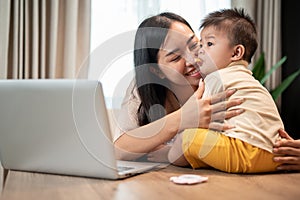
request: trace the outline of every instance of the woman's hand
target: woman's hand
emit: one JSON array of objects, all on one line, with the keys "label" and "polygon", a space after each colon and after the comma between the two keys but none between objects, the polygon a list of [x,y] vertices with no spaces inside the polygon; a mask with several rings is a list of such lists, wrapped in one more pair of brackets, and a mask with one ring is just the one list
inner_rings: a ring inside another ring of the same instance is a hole
[{"label": "woman's hand", "polygon": [[233,89],[228,90],[207,98],[201,99],[204,91],[204,81],[200,80],[198,89],[189,99],[183,106],[181,109],[181,121],[182,119],[180,130],[183,130],[187,128],[208,128],[216,130],[225,130],[235,127],[231,125],[223,123],[224,119],[228,119],[240,114],[245,111],[242,109],[235,109],[227,110],[233,107],[239,105],[244,102],[244,99],[233,99],[229,101],[227,99],[237,91]]},{"label": "woman's hand", "polygon": [[279,140],[275,143],[273,151],[275,154],[279,154],[280,155],[275,155],[274,160],[275,162],[282,163],[277,169],[280,170],[300,170],[300,140],[295,140],[288,135],[288,133],[281,129],[279,132],[280,136],[284,139]]}]

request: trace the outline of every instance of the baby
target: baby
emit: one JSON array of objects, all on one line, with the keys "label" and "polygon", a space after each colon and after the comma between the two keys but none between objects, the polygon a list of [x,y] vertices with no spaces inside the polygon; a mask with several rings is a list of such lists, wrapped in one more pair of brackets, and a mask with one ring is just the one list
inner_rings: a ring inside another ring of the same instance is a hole
[{"label": "baby", "polygon": [[218,132],[207,129],[187,129],[177,137],[169,152],[168,157],[170,162],[176,165],[183,166],[190,165],[194,168],[211,167],[222,171],[236,173],[251,173],[275,171],[278,165],[273,160],[272,148],[275,142],[279,138],[278,130],[284,126],[275,104],[269,92],[252,76],[252,72],[247,67],[257,48],[257,33],[255,25],[252,19],[241,9],[226,9],[211,13],[205,18],[200,27],[202,29],[200,34],[199,67],[205,83],[205,91],[202,98],[232,88],[236,88],[237,92],[229,98],[243,98],[247,100],[238,107],[246,110],[242,114],[224,121],[236,127],[222,132]]}]

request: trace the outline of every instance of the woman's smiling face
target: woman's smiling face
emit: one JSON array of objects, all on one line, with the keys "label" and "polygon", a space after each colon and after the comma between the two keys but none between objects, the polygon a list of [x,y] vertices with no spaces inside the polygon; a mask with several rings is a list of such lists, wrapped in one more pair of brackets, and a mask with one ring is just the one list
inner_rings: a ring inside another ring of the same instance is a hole
[{"label": "woman's smiling face", "polygon": [[195,64],[195,60],[197,56],[199,48],[199,40],[194,33],[189,27],[182,23],[178,22],[173,22],[168,33],[164,42],[158,54],[158,63],[162,72],[163,72],[164,76],[174,84],[179,85],[185,85],[198,86],[201,75],[198,69]]}]

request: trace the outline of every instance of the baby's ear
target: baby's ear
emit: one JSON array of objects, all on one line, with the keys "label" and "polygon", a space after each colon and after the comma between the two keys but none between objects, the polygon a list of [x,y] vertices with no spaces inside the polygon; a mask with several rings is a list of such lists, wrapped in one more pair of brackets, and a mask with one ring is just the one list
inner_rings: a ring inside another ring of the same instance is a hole
[{"label": "baby's ear", "polygon": [[245,53],[245,47],[242,45],[236,45],[234,48],[233,54],[231,60],[233,61],[237,61],[242,60]]}]

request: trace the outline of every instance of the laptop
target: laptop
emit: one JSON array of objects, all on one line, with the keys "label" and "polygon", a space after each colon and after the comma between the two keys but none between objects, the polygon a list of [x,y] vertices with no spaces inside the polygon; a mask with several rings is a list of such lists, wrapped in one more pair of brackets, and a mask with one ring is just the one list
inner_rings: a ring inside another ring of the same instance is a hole
[{"label": "laptop", "polygon": [[0,80],[0,158],[4,169],[78,176],[111,179],[118,179],[149,171],[150,169],[162,168],[162,163],[140,162],[129,162],[116,160],[115,153],[103,91],[101,83],[97,80],[41,79],[37,80]]}]

